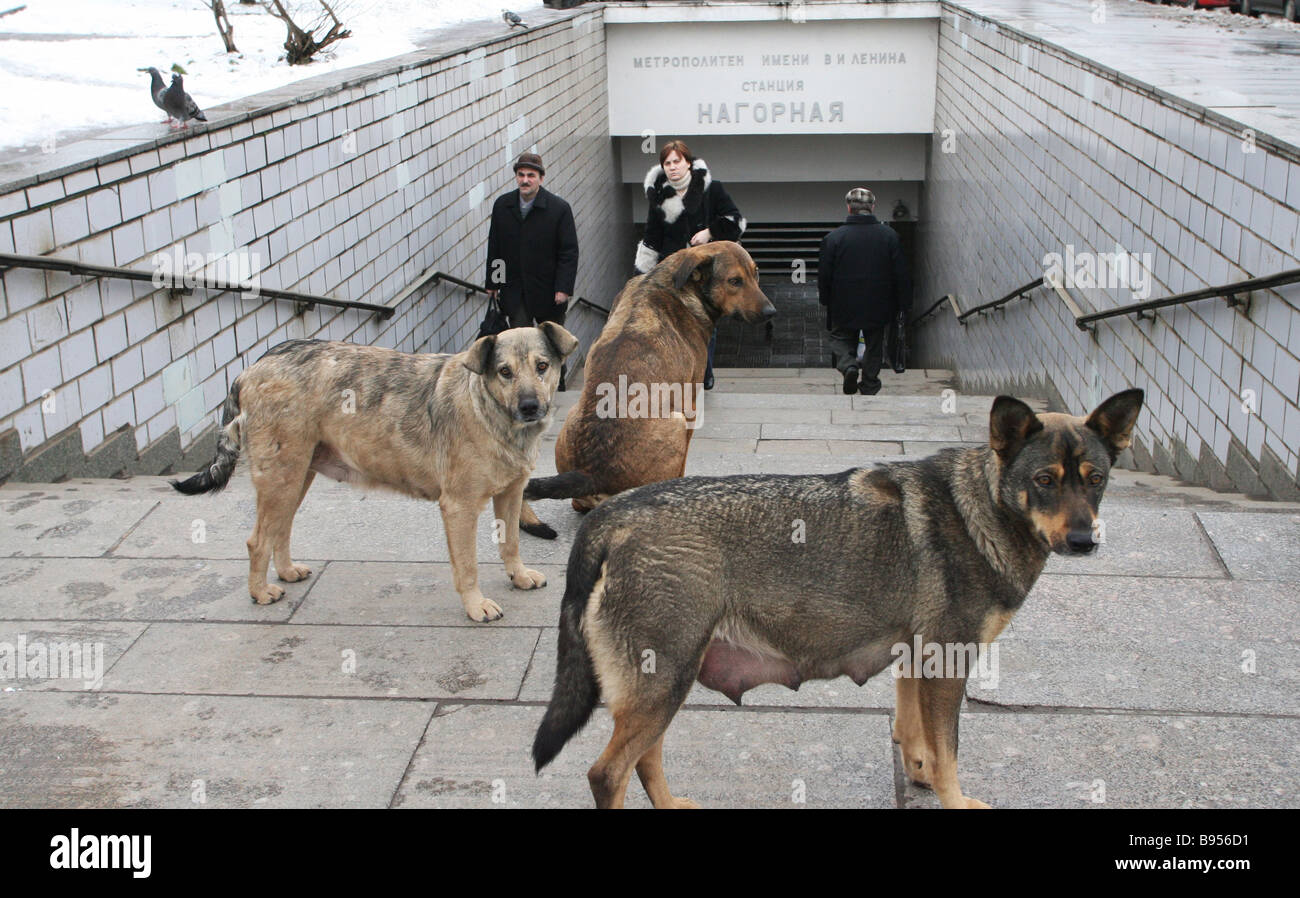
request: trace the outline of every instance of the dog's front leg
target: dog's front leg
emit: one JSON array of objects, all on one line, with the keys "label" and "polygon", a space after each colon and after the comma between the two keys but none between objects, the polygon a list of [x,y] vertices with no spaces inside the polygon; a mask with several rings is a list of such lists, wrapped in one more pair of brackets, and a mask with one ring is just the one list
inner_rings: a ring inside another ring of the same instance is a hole
[{"label": "dog's front leg", "polygon": [[445,491],[439,500],[453,572],[454,586],[461,598],[468,617],[479,622],[488,622],[503,617],[503,611],[499,605],[483,595],[479,588],[477,572],[476,527],[483,501],[449,496]]},{"label": "dog's front leg", "polygon": [[525,567],[519,554],[519,522],[523,491],[527,481],[525,477],[512,484],[507,490],[493,497],[494,512],[496,516],[494,524],[494,533],[500,541],[499,546],[500,555],[513,585],[520,589],[540,588],[547,583],[543,574]]},{"label": "dog's front leg", "polygon": [[960,708],[965,691],[966,677],[923,677],[915,682],[918,688],[917,701],[928,759],[933,758],[933,769],[930,773],[930,783],[944,808],[989,808],[986,803],[963,795],[958,782],[957,767],[958,727]]}]

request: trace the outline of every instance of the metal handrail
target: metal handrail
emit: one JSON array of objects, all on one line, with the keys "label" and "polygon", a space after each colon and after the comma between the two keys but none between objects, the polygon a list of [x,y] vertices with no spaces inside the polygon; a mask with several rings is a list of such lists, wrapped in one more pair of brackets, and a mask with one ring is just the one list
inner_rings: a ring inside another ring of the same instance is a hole
[{"label": "metal handrail", "polygon": [[149,282],[159,287],[180,290],[201,289],[219,292],[251,293],[268,298],[306,304],[318,304],[331,307],[360,309],[378,314],[382,320],[391,317],[395,311],[393,307],[263,287],[249,283],[240,284],[191,274],[175,273],[163,276],[156,273],[118,267],[97,265],[50,257],[0,253],[0,268],[27,268],[58,271],[86,277],[104,277]]},{"label": "metal handrail", "polygon": [[1003,305],[1044,284],[1044,277],[1040,276],[1034,280],[1010,292],[997,300],[974,307],[959,315],[957,321],[964,324],[966,319],[976,314],[980,314]]},{"label": "metal handrail", "polygon": [[946,303],[950,303],[956,316],[960,319],[962,314],[955,295],[951,294],[946,294],[941,297],[925,311],[911,320],[908,326],[915,326],[932,314],[942,305]]},{"label": "metal handrail", "polygon": [[463,288],[468,291],[491,295],[489,290],[473,283],[436,270],[429,276],[433,284],[437,284],[440,281],[447,281]]},{"label": "metal handrail", "polygon": [[1244,303],[1236,294],[1293,283],[1300,282],[1300,268],[1287,270],[1273,275],[1233,282],[1219,286],[1176,294],[1159,299],[1140,302],[1086,315],[1076,316],[1075,323],[1081,329],[1086,329],[1096,321],[1135,313],[1139,318],[1148,317],[1144,313],[1149,310],[1211,298],[1223,298],[1232,306]]}]

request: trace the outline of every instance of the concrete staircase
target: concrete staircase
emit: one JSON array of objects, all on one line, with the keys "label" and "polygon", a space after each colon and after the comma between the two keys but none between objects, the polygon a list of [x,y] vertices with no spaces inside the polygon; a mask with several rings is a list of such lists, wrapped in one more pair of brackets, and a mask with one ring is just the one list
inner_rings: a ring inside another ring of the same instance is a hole
[{"label": "concrete staircase", "polygon": [[[478,549],[482,588],[505,607],[505,618],[488,626],[468,621],[455,594],[439,513],[432,504],[318,481],[297,514],[294,556],[314,570],[276,605],[256,606],[247,599],[245,540],[253,524],[253,491],[241,465],[225,494],[182,498],[161,477],[0,486],[0,645],[96,644],[103,653],[102,684],[30,675],[0,682],[0,806],[193,807],[197,778],[209,806],[589,807],[586,771],[610,737],[611,721],[602,709],[541,776],[534,776],[527,750],[551,692],[565,564],[580,518],[565,502],[538,502],[538,513],[560,532],[555,542],[524,537],[524,559],[550,579],[545,589],[524,593],[506,586],[488,515],[481,517]],[[1294,807],[1300,790],[1300,651],[1295,612],[1300,575],[1300,507],[1184,487],[1166,478],[1117,470],[1102,506],[1107,542],[1089,559],[1054,559],[998,644],[997,682],[971,682],[961,722],[960,774],[964,791],[997,807]],[[698,685],[666,736],[665,767],[674,791],[713,807],[936,807],[933,794],[904,784],[890,732],[894,684],[884,673],[859,688],[846,679],[807,683],[796,693],[771,684],[747,693],[741,709]],[[826,472],[985,440],[989,397],[965,395],[944,370],[887,374],[877,397],[844,396],[833,370],[720,370],[688,462],[688,474]],[[553,472],[553,447],[546,445],[537,472]],[[634,780],[628,805],[648,804]]]}]

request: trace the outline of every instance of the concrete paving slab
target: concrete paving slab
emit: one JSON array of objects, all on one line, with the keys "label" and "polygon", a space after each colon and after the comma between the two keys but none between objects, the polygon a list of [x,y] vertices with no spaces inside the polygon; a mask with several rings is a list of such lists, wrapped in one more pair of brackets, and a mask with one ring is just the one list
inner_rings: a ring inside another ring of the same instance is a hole
[{"label": "concrete paving slab", "polygon": [[987,425],[987,416],[968,414],[944,414],[940,412],[937,403],[934,409],[906,408],[861,410],[851,409],[843,409],[831,410],[831,424],[888,425],[921,425],[970,426]]},{"label": "concrete paving slab", "polygon": [[1044,571],[1051,573],[1072,573],[1092,575],[1132,575],[1223,578],[1227,573],[1190,511],[1141,508],[1110,502],[1103,497],[1099,515],[1104,524],[1105,541],[1092,555],[1079,557],[1050,556]]},{"label": "concrete paving slab", "polygon": [[807,409],[846,409],[852,407],[853,397],[842,395],[802,395],[779,393],[745,393],[720,391],[716,389],[707,393],[704,407],[706,411],[716,408],[784,408]]},{"label": "concrete paving slab", "polygon": [[420,702],[134,695],[68,695],[40,693],[15,696],[0,694],[0,808],[112,808],[387,807],[434,709]]},{"label": "concrete paving slab", "polygon": [[861,441],[853,440],[849,441],[832,439],[827,441],[830,454],[838,456],[850,456],[861,459],[882,459],[903,456],[903,443],[897,442]]},{"label": "concrete paving slab", "polygon": [[131,487],[123,487],[124,495],[115,495],[101,486],[91,489],[83,485],[11,484],[0,487],[0,555],[11,557],[97,557],[106,554],[143,518],[159,503],[157,498],[141,495]]},{"label": "concrete paving slab", "polygon": [[1294,583],[1300,581],[1300,514],[1234,513],[1200,512],[1198,516],[1224,563],[1234,578],[1284,580]]},{"label": "concrete paving slab", "polygon": [[987,444],[985,443],[928,441],[906,441],[902,443],[903,451],[906,456],[912,456],[927,457],[936,453],[943,449],[953,448],[960,449],[976,448]]},{"label": "concrete paving slab", "polygon": [[842,414],[839,410],[822,409],[778,408],[764,406],[752,408],[706,408],[705,415],[712,425],[783,423],[828,424],[832,423],[832,415]]},{"label": "concrete paving slab", "polygon": [[[459,594],[454,589],[451,564],[443,563],[331,562],[293,615],[293,624],[323,624],[385,626],[445,626],[484,627],[465,616]],[[512,589],[502,567],[498,576],[482,579],[483,592],[503,606],[506,616],[490,624],[493,630],[505,627],[556,627],[565,583],[564,566],[546,565],[535,568],[547,577],[547,586],[534,590]]]},{"label": "concrete paving slab", "polygon": [[[295,516],[291,549],[296,557],[332,560],[380,561],[450,561],[438,504],[384,492],[361,490],[318,478]],[[184,496],[173,492],[114,551],[114,557],[247,559],[246,540],[255,522],[255,496],[247,474],[237,469],[227,490],[216,495]],[[493,568],[501,569],[498,544],[494,543],[490,503],[477,522],[477,553],[484,582],[496,576]],[[524,535],[523,557],[526,564],[566,563],[571,529],[558,540],[543,540]],[[194,520],[203,521],[206,541],[197,545],[192,542],[191,531]]]},{"label": "concrete paving slab", "polygon": [[826,440],[759,440],[756,448],[757,452],[776,454],[793,454],[804,455],[829,454],[829,447]]},{"label": "concrete paving slab", "polygon": [[790,440],[809,439],[859,440],[877,442],[929,441],[950,442],[960,442],[962,437],[957,426],[929,425],[818,425],[796,424],[762,424],[761,438]]},{"label": "concrete paving slab", "polygon": [[74,621],[11,620],[0,622],[0,689],[9,694],[34,691],[93,691],[101,689],[104,675],[147,628],[144,624]]},{"label": "concrete paving slab", "polygon": [[105,678],[105,690],[118,692],[349,697],[515,699],[539,633],[528,628],[462,628],[457,620],[453,627],[314,626],[233,624],[152,624]]},{"label": "concrete paving slab", "polygon": [[759,439],[761,422],[738,423],[718,421],[706,413],[699,418],[697,427],[692,437],[692,446],[697,441],[706,440],[713,442],[739,443],[743,441],[753,441]]},{"label": "concrete paving slab", "polygon": [[[0,559],[0,588],[5,594],[0,606],[0,618],[123,620],[194,620],[270,622],[287,620],[296,606],[290,599],[266,606],[255,605],[247,593],[247,561],[210,561],[198,559],[95,559],[71,558],[63,559]],[[319,572],[322,563],[305,558],[302,563]]]},{"label": "concrete paving slab", "polygon": [[1043,577],[1016,617],[1014,632],[998,641],[998,673],[996,689],[969,690],[969,695],[1002,705],[1300,715],[1300,644],[1293,612],[1294,599],[1273,583],[1138,577]]},{"label": "concrete paving slab", "polygon": [[[676,715],[663,742],[665,775],[673,793],[710,808],[894,807],[895,792],[889,718],[883,714],[860,714],[683,710]],[[544,708],[471,705],[440,706],[394,802],[399,807],[486,808],[497,806],[539,808],[553,807],[586,808],[593,804],[586,774],[612,735],[612,722],[606,710],[598,708],[589,724],[538,777],[528,753]],[[627,807],[646,808],[650,804],[635,776],[627,791]]]},{"label": "concrete paving slab", "polygon": [[[1143,715],[966,713],[961,716],[958,770],[963,792],[999,808],[1293,808],[1300,805],[1295,786],[1295,746],[1300,737],[1300,721],[1268,718]],[[907,807],[938,807],[933,793],[907,785],[905,799]]]},{"label": "concrete paving slab", "polygon": [[757,381],[720,379],[712,392],[736,395],[750,394],[771,395],[778,391],[789,396],[831,396],[839,392],[839,387],[828,384],[811,383],[800,381]]},{"label": "concrete paving slab", "polygon": [[720,439],[693,437],[691,441],[689,453],[700,452],[716,452],[739,453],[756,451],[757,439]]}]

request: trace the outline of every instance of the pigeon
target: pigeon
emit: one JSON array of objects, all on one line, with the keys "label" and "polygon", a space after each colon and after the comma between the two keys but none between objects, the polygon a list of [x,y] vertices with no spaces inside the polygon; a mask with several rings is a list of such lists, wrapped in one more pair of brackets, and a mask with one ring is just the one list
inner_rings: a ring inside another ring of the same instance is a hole
[{"label": "pigeon", "polygon": [[503,21],[507,23],[511,28],[515,27],[528,28],[528,26],[523,22],[521,17],[517,13],[507,10],[502,10],[502,15]]},{"label": "pigeon", "polygon": [[174,74],[170,86],[162,96],[162,107],[176,123],[173,127],[188,127],[188,120],[193,119],[206,122],[206,117],[189,94],[183,90],[183,80],[181,74]]},{"label": "pigeon", "polygon": [[[165,109],[163,101],[163,97],[167,88],[158,69],[154,67],[147,67],[145,68],[139,68],[138,71],[147,72],[151,75],[151,82],[150,91],[153,102],[160,109]],[[171,121],[170,117],[163,122]]]}]

